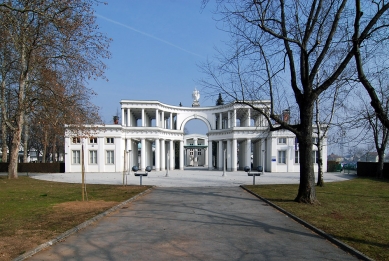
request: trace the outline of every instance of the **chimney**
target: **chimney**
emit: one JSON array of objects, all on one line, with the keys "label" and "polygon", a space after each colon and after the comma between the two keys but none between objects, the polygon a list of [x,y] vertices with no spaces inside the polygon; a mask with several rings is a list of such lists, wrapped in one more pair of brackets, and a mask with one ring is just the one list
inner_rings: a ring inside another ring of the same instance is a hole
[{"label": "chimney", "polygon": [[284,122],[289,123],[290,117],[290,110],[288,109],[284,110],[283,110],[282,114],[282,118]]}]

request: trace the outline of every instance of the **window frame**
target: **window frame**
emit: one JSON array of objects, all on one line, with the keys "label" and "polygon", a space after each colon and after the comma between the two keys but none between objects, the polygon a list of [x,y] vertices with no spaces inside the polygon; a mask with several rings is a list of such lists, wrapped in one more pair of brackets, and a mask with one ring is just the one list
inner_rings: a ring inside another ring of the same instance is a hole
[{"label": "window frame", "polygon": [[106,164],[109,165],[114,165],[115,163],[115,151],[113,150],[106,150]]},{"label": "window frame", "polygon": [[295,164],[300,164],[300,160],[298,159],[300,159],[300,155],[299,150],[295,150],[294,161]]},{"label": "window frame", "polygon": [[287,144],[287,138],[285,137],[280,137],[277,139],[277,143],[280,144]]},{"label": "window frame", "polygon": [[71,142],[72,140],[72,144],[80,144],[81,142],[81,141],[80,137],[72,137],[72,138]]},{"label": "window frame", "polygon": [[[285,150],[278,150],[278,156],[277,163],[280,164],[286,164],[287,155],[287,151]],[[281,161],[283,160],[284,162]],[[283,157],[282,155],[283,153]]]},{"label": "window frame", "polygon": [[312,153],[312,163],[314,164],[318,164],[319,160],[319,151],[317,150],[313,150]]},{"label": "window frame", "polygon": [[72,164],[77,165],[81,164],[81,150],[72,150]]},{"label": "window frame", "polygon": [[90,138],[89,139],[89,144],[97,144],[97,139],[98,141],[97,137],[92,137]]},{"label": "window frame", "polygon": [[114,142],[115,138],[113,137],[106,137],[105,142],[106,140],[106,144],[114,144]]},{"label": "window frame", "polygon": [[89,150],[89,164],[93,165],[98,164],[98,155],[97,150]]}]

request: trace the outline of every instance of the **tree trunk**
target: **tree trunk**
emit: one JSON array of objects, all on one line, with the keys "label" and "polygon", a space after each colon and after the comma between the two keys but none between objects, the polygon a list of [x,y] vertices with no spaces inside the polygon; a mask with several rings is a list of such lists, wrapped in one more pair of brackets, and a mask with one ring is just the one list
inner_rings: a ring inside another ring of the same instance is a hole
[{"label": "tree trunk", "polygon": [[47,152],[47,131],[44,131],[44,135],[43,148],[42,163],[45,163],[46,162]]},{"label": "tree trunk", "polygon": [[316,106],[316,116],[317,136],[317,140],[318,156],[319,160],[318,165],[318,173],[317,186],[323,187],[324,186],[323,173],[323,162],[322,157],[323,159],[322,151],[323,147],[322,146],[322,137],[320,121],[320,115],[319,102],[317,98],[315,102]]},{"label": "tree trunk", "polygon": [[[25,124],[24,125],[24,135],[23,150],[24,148],[23,155],[23,162],[26,163],[28,162],[28,147],[29,131],[29,124]],[[25,117],[24,122],[26,123],[27,121],[27,117],[25,114]]]},{"label": "tree trunk", "polygon": [[1,134],[2,142],[2,162],[6,162],[8,161],[8,157],[7,136],[7,131],[6,118],[7,112],[5,103],[6,101],[5,95],[6,85],[4,78],[2,75],[3,79],[1,87],[1,126],[2,136]]},{"label": "tree trunk", "polygon": [[384,151],[385,150],[382,149],[378,150],[378,161],[376,173],[378,178],[383,178],[383,174],[384,160]]},{"label": "tree trunk", "polygon": [[18,168],[19,152],[19,148],[24,121],[24,112],[20,112],[20,114],[17,118],[16,123],[17,121],[17,128],[14,130],[12,142],[10,154],[10,160],[8,170],[8,178],[10,179],[14,179],[18,178]]},{"label": "tree trunk", "polygon": [[[323,187],[324,186],[323,171],[323,163],[322,146],[321,139],[322,138],[318,137],[318,144],[317,142],[318,148],[319,157],[318,168],[318,175],[317,186]],[[319,130],[319,134],[320,136],[320,132]]]},{"label": "tree trunk", "polygon": [[2,162],[8,162],[8,154],[7,139],[7,127],[4,121],[4,117],[1,124],[2,136],[1,134],[2,140]]},{"label": "tree trunk", "polygon": [[315,187],[315,179],[313,166],[312,159],[312,149],[313,143],[312,138],[313,130],[312,126],[313,112],[313,105],[309,106],[309,102],[303,102],[300,108],[300,117],[301,123],[300,130],[296,136],[297,136],[299,142],[300,162],[300,181],[298,193],[297,197],[295,199],[296,202],[313,204],[317,203]]},{"label": "tree trunk", "polygon": [[53,164],[55,162],[57,162],[56,153],[57,148],[56,135],[54,134],[53,144],[52,149],[52,160]]}]

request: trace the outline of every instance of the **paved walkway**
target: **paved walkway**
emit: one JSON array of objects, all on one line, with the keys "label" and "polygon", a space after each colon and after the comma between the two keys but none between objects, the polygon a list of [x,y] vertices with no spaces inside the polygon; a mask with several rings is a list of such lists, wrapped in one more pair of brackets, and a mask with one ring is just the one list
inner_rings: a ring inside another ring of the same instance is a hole
[{"label": "paved walkway", "polygon": [[[253,177],[249,177],[246,172],[242,171],[230,172],[226,172],[224,177],[222,171],[209,171],[203,168],[188,168],[183,171],[177,170],[169,171],[167,178],[166,171],[158,171],[160,172],[151,171],[148,176],[142,178],[143,185],[154,185],[160,187],[227,187],[251,184],[253,183]],[[139,185],[141,179],[132,175],[124,175],[121,173],[86,173],[86,183],[93,184],[123,184],[123,176],[128,184]],[[255,178],[256,184],[299,184],[299,173],[264,173],[264,175]],[[52,174],[31,174],[34,178],[60,182],[81,183],[81,173],[56,173]],[[324,173],[324,181],[328,182],[349,180],[357,176],[355,174],[333,173]]]},{"label": "paved walkway", "polygon": [[[148,177],[143,178],[143,185],[157,185],[152,191],[81,231],[68,237],[65,241],[57,244],[35,255],[27,260],[232,260],[356,260],[356,259],[273,208],[240,188],[240,184],[252,184],[252,177],[248,177],[246,172],[226,172],[224,177],[222,171],[205,171],[200,168],[193,168],[183,171],[170,171],[167,178],[165,172],[151,172]],[[267,173],[255,179],[257,184],[290,184],[299,182],[299,173]],[[123,173],[86,173],[86,181],[90,184],[123,184]],[[81,182],[81,173],[67,173],[63,174],[32,174],[33,178],[64,182]],[[354,178],[355,174],[325,173],[325,182],[340,181]],[[128,184],[139,184],[139,178],[128,174],[127,179]]]},{"label": "paved walkway", "polygon": [[240,188],[236,187],[207,187],[191,188],[187,187],[175,188],[159,187],[91,226],[71,236],[64,241],[49,248],[33,256],[30,260],[164,260],[321,260],[356,260],[356,259],[258,199]]}]

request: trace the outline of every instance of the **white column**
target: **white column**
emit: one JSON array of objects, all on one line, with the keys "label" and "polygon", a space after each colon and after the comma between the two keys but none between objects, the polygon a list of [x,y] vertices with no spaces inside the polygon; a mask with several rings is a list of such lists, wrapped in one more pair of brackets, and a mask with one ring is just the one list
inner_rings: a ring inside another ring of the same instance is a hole
[{"label": "white column", "polygon": [[231,156],[232,153],[231,148],[231,140],[229,139],[228,138],[227,143],[226,155],[227,161],[227,171],[231,171],[232,169],[231,163],[232,165]]},{"label": "white column", "polygon": [[144,109],[142,109],[141,114],[141,127],[145,127],[145,120]]},{"label": "white column", "polygon": [[250,108],[248,108],[247,117],[247,121],[246,126],[249,127],[251,126],[251,113]]},{"label": "white column", "polygon": [[245,156],[245,160],[246,162],[245,166],[249,166],[251,169],[251,139],[247,139],[246,141]]},{"label": "white column", "polygon": [[213,166],[212,153],[213,155],[212,150],[212,141],[208,141],[208,169],[211,170],[213,169]]},{"label": "white column", "polygon": [[169,143],[169,170],[174,170],[174,154],[175,156],[174,149],[174,145],[173,140],[170,140]]},{"label": "white column", "polygon": [[228,111],[228,115],[227,128],[231,128],[231,111]]},{"label": "white column", "polygon": [[218,121],[219,125],[219,129],[222,129],[222,113],[219,113],[219,123]]},{"label": "white column", "polygon": [[141,171],[145,171],[146,163],[146,149],[147,151],[146,145],[146,141],[143,137],[141,140]]},{"label": "white column", "polygon": [[237,171],[237,140],[235,139],[232,140],[231,153],[231,159],[232,171]]},{"label": "white column", "polygon": [[126,141],[126,146],[125,147],[127,151],[130,150],[132,150],[132,145],[131,147],[132,142],[131,144],[131,138],[127,138]]},{"label": "white column", "polygon": [[236,109],[234,109],[233,114],[233,123],[232,127],[236,127]]},{"label": "white column", "polygon": [[155,139],[155,171],[160,171],[160,141],[159,139]]},{"label": "white column", "polygon": [[208,161],[209,163],[208,154],[208,150],[210,149],[204,149],[205,156],[204,159],[205,161],[204,166],[207,167],[208,167],[208,163],[209,165]]},{"label": "white column", "polygon": [[159,111],[160,110],[156,109],[156,114],[155,123],[155,127],[159,127]]},{"label": "white column", "polygon": [[165,155],[166,155],[165,148],[165,141],[166,140],[162,139],[160,141],[160,149],[161,149],[160,153],[160,157],[161,161],[160,162],[162,172],[164,170],[165,170],[166,163],[165,165],[166,160]]},{"label": "white column", "polygon": [[131,125],[131,123],[130,110],[128,107],[127,111],[126,126],[130,127]]},{"label": "white column", "polygon": [[170,119],[169,117],[170,124],[170,128],[168,128],[172,130],[173,128],[173,120],[172,113],[170,113]]},{"label": "white column", "polygon": [[180,154],[179,158],[180,156],[179,161],[179,166],[180,170],[184,170],[184,144],[183,140],[180,140],[180,149],[179,156]]},{"label": "white column", "polygon": [[164,111],[162,111],[161,114],[161,126],[164,130],[166,128],[165,123],[164,115]]},{"label": "white column", "polygon": [[147,141],[146,139],[147,148],[148,148],[146,156],[147,160],[147,162],[146,166],[148,166],[152,167],[153,165],[153,158],[152,143],[151,141]]},{"label": "white column", "polygon": [[218,145],[218,170],[223,170],[223,141],[221,140],[219,140]]},{"label": "white column", "polygon": [[121,118],[122,126],[125,126],[124,115],[125,115],[124,110],[126,109],[122,108],[121,111]]}]

